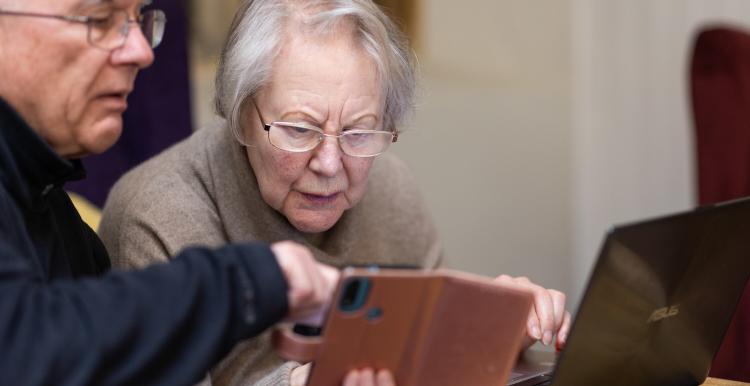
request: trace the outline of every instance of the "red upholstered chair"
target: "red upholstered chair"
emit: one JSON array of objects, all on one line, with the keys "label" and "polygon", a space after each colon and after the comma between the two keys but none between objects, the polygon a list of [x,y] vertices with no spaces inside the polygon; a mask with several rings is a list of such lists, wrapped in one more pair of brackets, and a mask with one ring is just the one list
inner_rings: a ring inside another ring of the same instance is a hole
[{"label": "red upholstered chair", "polygon": [[[691,71],[692,97],[696,136],[698,170],[699,198],[701,205],[750,195],[750,34],[735,28],[723,27],[714,27],[703,31],[698,36],[695,44]],[[719,352],[715,357],[710,376],[750,382],[750,285],[748,285]],[[748,224],[748,238],[750,238],[750,224]]]}]

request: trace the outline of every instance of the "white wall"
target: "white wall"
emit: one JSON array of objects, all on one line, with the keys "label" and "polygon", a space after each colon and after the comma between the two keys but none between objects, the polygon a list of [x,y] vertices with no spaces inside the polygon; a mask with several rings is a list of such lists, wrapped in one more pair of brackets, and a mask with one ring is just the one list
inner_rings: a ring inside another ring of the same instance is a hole
[{"label": "white wall", "polygon": [[419,179],[440,229],[451,266],[489,275],[504,273],[529,276],[546,286],[567,289],[572,235],[570,226],[571,179],[570,28],[568,1],[519,0],[515,1],[475,0],[458,2],[429,0],[422,3],[420,42],[423,94],[412,128],[401,137],[394,150],[408,162]]},{"label": "white wall", "polygon": [[486,274],[505,273],[528,275],[537,282],[569,292],[573,308],[577,303],[604,234],[613,225],[694,206],[695,186],[692,128],[688,105],[687,65],[693,37],[700,25],[721,20],[744,24],[750,19],[750,2],[745,0],[580,0],[558,1],[522,0],[475,0],[463,2],[424,0],[420,40],[424,93],[412,130],[396,148],[418,175],[443,235],[451,266]]},{"label": "white wall", "polygon": [[693,207],[696,200],[693,129],[689,106],[688,66],[694,37],[701,25],[719,21],[731,21],[746,25],[750,19],[750,2],[743,0],[624,0],[611,1],[590,0],[574,0],[572,4],[573,78],[573,192],[572,196],[573,252],[571,295],[577,300],[596,254],[603,234],[611,225]]}]

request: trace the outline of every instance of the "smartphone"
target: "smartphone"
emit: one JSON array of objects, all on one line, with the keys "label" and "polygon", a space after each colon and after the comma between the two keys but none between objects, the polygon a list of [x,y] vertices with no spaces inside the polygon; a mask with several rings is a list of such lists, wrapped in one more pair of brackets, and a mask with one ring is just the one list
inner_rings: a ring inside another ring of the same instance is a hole
[{"label": "smartphone", "polygon": [[476,386],[505,385],[521,347],[532,302],[532,295],[528,292],[500,285],[485,277],[449,270],[345,269],[343,273],[319,337],[296,337],[291,331],[275,334],[274,343],[284,358],[299,360],[311,359],[313,363],[307,386],[339,386],[349,371],[366,367],[391,370],[398,386]]}]

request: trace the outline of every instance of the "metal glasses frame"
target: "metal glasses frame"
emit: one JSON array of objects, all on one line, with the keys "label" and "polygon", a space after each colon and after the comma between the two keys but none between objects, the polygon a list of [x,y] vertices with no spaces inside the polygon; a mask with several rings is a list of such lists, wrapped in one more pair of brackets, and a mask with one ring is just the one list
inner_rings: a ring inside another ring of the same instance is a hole
[{"label": "metal glasses frame", "polygon": [[[125,21],[120,32],[122,40],[118,45],[111,47],[105,47],[98,44],[93,41],[91,32],[93,24],[104,22],[107,18],[89,16],[75,15],[59,15],[33,12],[13,11],[0,9],[0,16],[4,15],[9,16],[44,18],[61,20],[66,22],[84,24],[87,26],[87,39],[90,44],[95,47],[106,50],[114,50],[123,46],[130,31],[130,25],[135,23],[141,26],[146,15],[153,15],[153,20],[161,23],[161,36],[149,42],[151,48],[155,48],[161,43],[164,27],[166,23],[166,17],[163,11],[159,10],[149,10],[140,15],[136,19],[132,19],[126,16]],[[123,10],[116,10],[111,13],[117,12],[127,13]]]},{"label": "metal glasses frame", "polygon": [[[300,153],[314,150],[326,137],[331,137],[340,140],[340,138],[347,135],[358,134],[386,133],[392,136],[391,144],[397,142],[399,133],[390,131],[356,130],[352,130],[340,133],[341,134],[330,134],[326,133],[320,128],[309,125],[302,125],[299,123],[275,121],[269,124],[265,123],[265,120],[262,115],[256,102],[253,99],[252,103],[254,106],[264,130],[269,134],[267,136],[270,144],[284,151]],[[317,132],[319,135],[319,139],[317,143],[309,149],[297,150],[282,149],[275,145],[270,139],[270,131],[272,126],[285,126],[298,127]],[[370,155],[357,155],[347,153],[341,145],[340,141],[337,141],[343,152],[349,156],[361,158],[368,158],[377,156],[383,153],[383,152]]]}]

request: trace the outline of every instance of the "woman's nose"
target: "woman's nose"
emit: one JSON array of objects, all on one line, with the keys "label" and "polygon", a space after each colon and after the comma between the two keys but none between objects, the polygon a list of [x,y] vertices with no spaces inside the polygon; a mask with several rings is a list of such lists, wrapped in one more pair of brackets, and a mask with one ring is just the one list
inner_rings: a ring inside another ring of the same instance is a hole
[{"label": "woman's nose", "polygon": [[325,137],[323,141],[319,144],[317,148],[313,150],[313,156],[310,162],[310,168],[317,173],[328,177],[332,177],[339,173],[343,167],[342,156],[343,158],[343,153],[341,149],[337,138],[331,137]]}]

